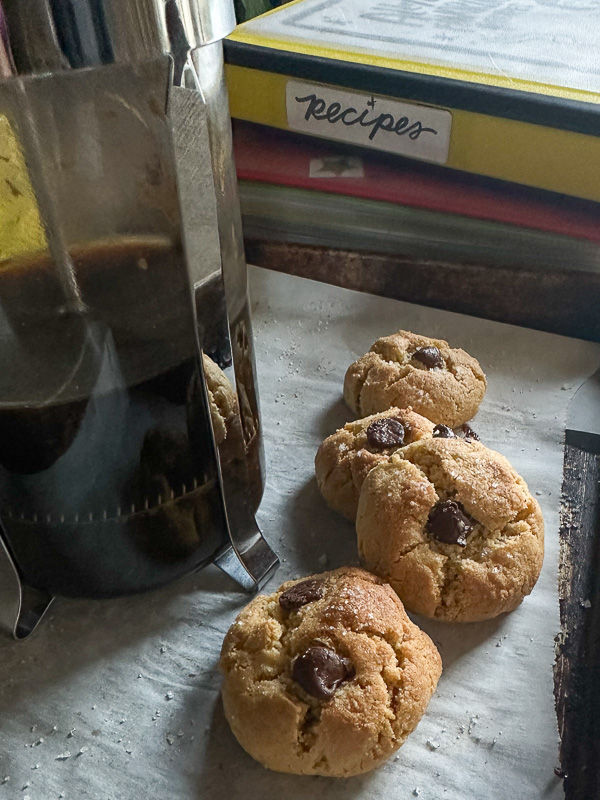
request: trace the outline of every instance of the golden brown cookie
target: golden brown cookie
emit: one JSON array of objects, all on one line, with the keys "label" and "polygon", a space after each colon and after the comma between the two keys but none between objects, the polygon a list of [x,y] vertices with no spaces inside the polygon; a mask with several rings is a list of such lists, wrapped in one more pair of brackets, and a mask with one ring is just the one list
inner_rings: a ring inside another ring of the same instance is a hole
[{"label": "golden brown cookie", "polygon": [[530,493],[524,481],[504,457],[473,440],[430,438],[414,443],[369,472],[361,490],[356,523],[359,551],[367,567],[390,583],[410,611],[447,621],[474,621],[487,619],[516,608],[532,590],[539,576],[543,559],[543,519],[539,505]]},{"label": "golden brown cookie", "polygon": [[315,471],[319,488],[328,505],[351,520],[355,520],[360,489],[367,474],[376,464],[386,460],[399,448],[432,434],[434,427],[432,422],[409,409],[393,408],[385,412],[373,415],[347,424],[325,440],[320,447],[315,457]]},{"label": "golden brown cookie", "polygon": [[344,395],[347,404],[359,417],[387,410],[392,407],[409,408],[436,423],[443,423],[453,428],[469,420],[475,415],[487,389],[485,376],[478,362],[463,350],[451,348],[446,341],[420,336],[404,330],[392,335],[378,339],[367,354],[361,357],[350,366],[345,376]]},{"label": "golden brown cookie", "polygon": [[222,692],[225,714],[238,741],[247,752],[267,768],[288,773],[342,777],[364,773],[378,766],[403,743],[419,722],[434,691],[441,672],[441,659],[430,638],[409,620],[398,597],[385,582],[358,568],[344,568],[284,584],[275,593],[257,597],[241,612],[227,634],[222,648],[221,667],[224,677]]}]

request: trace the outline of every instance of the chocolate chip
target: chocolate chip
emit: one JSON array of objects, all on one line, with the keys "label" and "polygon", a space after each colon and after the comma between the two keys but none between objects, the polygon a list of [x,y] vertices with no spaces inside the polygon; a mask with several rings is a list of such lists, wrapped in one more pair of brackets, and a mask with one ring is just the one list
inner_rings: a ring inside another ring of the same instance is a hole
[{"label": "chocolate chip", "polygon": [[325,587],[323,581],[314,579],[309,579],[294,585],[282,593],[279,598],[279,603],[282,608],[287,611],[295,610],[307,604],[323,597]]},{"label": "chocolate chip", "polygon": [[370,424],[366,431],[367,439],[370,446],[376,449],[383,449],[404,445],[405,428],[401,421],[393,418],[384,418],[375,421]]},{"label": "chocolate chip", "polygon": [[460,503],[450,500],[437,503],[431,511],[428,518],[427,529],[431,536],[439,541],[450,544],[457,544],[463,547],[467,545],[467,537],[473,530],[475,523],[466,513]]},{"label": "chocolate chip", "polygon": [[429,369],[441,368],[445,365],[440,350],[434,346],[427,346],[425,347],[419,348],[413,353],[412,358],[417,360],[424,364]]},{"label": "chocolate chip", "polygon": [[466,440],[471,440],[480,441],[480,437],[478,435],[468,423],[464,423],[461,427],[460,430],[462,434]]},{"label": "chocolate chip", "polygon": [[351,680],[355,675],[355,670],[351,661],[347,658],[339,656],[335,651],[320,645],[316,645],[311,647],[295,659],[292,668],[292,678],[310,695],[320,700],[327,700],[331,698],[337,689],[343,682]]},{"label": "chocolate chip", "polygon": [[434,427],[433,432],[433,437],[440,438],[457,438],[455,433],[450,427],[443,424],[439,424]]}]

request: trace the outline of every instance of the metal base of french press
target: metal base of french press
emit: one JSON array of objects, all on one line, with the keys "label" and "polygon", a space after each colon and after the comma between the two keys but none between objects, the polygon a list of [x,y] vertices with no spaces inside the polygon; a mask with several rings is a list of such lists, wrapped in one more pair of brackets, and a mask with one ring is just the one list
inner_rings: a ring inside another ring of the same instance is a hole
[{"label": "metal base of french press", "polygon": [[34,631],[50,606],[54,598],[48,594],[23,584],[12,558],[0,536],[0,629],[6,631],[17,640],[24,640]]},{"label": "metal base of french press", "polygon": [[245,590],[249,592],[254,592],[261,589],[278,567],[279,560],[262,537],[242,555],[230,546],[216,558],[214,563]]},{"label": "metal base of french press", "polygon": [[249,501],[248,487],[244,488],[245,495],[238,491],[232,494],[231,488],[221,478],[221,488],[225,506],[226,525],[229,542],[215,558],[214,563],[246,591],[251,592],[257,591],[265,585],[280,564],[279,559],[262,535]]}]

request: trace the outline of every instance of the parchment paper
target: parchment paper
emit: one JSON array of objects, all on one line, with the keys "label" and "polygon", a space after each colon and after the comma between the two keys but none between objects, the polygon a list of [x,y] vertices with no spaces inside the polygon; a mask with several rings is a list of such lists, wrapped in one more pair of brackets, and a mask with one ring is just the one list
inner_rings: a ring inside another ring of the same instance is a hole
[{"label": "parchment paper", "polygon": [[282,566],[267,588],[275,588],[282,580],[358,562],[353,526],[325,507],[314,482],[313,459],[320,440],[351,418],[340,397],[344,369],[378,337],[402,328],[445,338],[479,358],[489,378],[489,389],[474,425],[485,444],[507,455],[542,503],[546,524],[546,557],[542,576],[532,595],[512,614],[484,624],[444,625],[417,619],[439,645],[445,670],[425,718],[395,758],[371,775],[344,780],[287,776],[266,771],[241,750],[224,720],[219,699],[220,678],[216,666],[224,632],[248,598],[214,567],[151,595],[101,602],[59,600],[35,637],[21,645],[0,639],[0,798],[96,800],[221,800],[400,799],[418,797],[429,800],[532,800],[562,797],[562,784],[555,776],[557,737],[552,690],[553,638],[558,629],[557,592],[558,516],[565,410],[575,388],[600,365],[600,346],[366,295],[252,268],[251,282],[268,470],[267,490],[259,513],[261,525],[282,558]]}]

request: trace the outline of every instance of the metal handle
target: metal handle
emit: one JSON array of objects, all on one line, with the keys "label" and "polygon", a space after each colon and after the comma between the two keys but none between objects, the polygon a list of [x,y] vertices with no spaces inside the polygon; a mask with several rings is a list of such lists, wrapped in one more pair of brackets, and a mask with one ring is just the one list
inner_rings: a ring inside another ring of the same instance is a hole
[{"label": "metal handle", "polygon": [[0,534],[0,628],[11,634],[15,640],[24,640],[34,631],[38,624],[49,608],[54,598],[48,594],[28,586],[22,582],[18,571],[4,540]]},{"label": "metal handle", "polygon": [[[216,463],[216,475],[221,497],[224,524],[228,541],[214,559],[216,565],[231,577],[247,591],[257,591],[266,583],[279,564],[279,559],[264,538],[258,525],[252,506],[253,493],[249,474],[245,440],[240,411],[241,407],[239,393],[235,392],[239,400],[227,421],[227,436],[219,445],[211,413],[207,414]],[[229,325],[226,317],[221,323],[223,350],[231,352]],[[209,410],[208,391],[202,356],[199,364],[206,410]],[[223,370],[234,387],[236,383],[234,371],[232,366]],[[222,295],[224,309],[224,288],[220,277],[219,288]],[[202,338],[202,328],[198,334]]]},{"label": "metal handle", "polygon": [[[251,491],[245,454],[241,455],[234,464],[227,464],[227,468],[223,468],[221,448],[217,447],[217,470],[223,503],[226,531],[229,542],[215,559],[215,564],[245,589],[250,592],[259,590],[269,579],[279,564],[279,559],[262,535],[251,507]],[[239,413],[231,426],[236,429],[236,439],[243,441]]]},{"label": "metal handle", "polygon": [[[199,350],[213,356],[236,391],[238,400],[237,407],[228,422],[227,438],[218,445],[208,406],[208,394],[201,357],[200,361],[205,407],[210,424],[216,463],[216,475],[221,492],[223,516],[228,542],[215,559],[216,564],[247,590],[255,591],[266,582],[280,561],[264,539],[256,522],[252,504],[253,493],[241,415],[242,403],[236,374],[233,354],[231,324],[241,333],[240,307],[246,299],[246,276],[244,256],[240,247],[239,262],[227,248],[233,246],[219,241],[219,208],[216,201],[219,194],[214,181],[224,182],[223,172],[227,154],[213,160],[210,138],[209,110],[200,93],[181,87],[171,87],[169,99],[169,114],[172,122],[175,151],[178,164],[178,189],[181,207],[186,211],[183,218],[183,235],[191,282],[194,286]],[[227,94],[219,94],[219,71],[214,67],[213,101],[220,99],[226,108]],[[239,286],[225,285],[224,265],[229,266],[229,278],[238,277]],[[229,131],[217,128],[221,138],[228,142]],[[228,301],[238,298],[237,319],[235,305]],[[232,223],[227,234],[231,240],[234,227]],[[210,47],[197,52],[210,52]],[[207,68],[203,75],[211,74]]]}]

